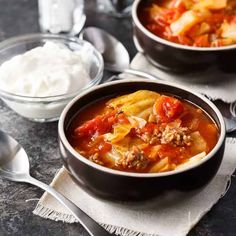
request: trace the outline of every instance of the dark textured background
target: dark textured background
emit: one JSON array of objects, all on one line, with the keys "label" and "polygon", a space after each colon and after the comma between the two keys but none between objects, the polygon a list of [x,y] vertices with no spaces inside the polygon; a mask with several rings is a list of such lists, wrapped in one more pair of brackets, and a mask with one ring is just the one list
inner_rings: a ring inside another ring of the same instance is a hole
[{"label": "dark textured background", "polygon": [[[39,236],[48,236],[55,235],[60,236],[67,235],[71,236],[76,235],[88,235],[79,224],[65,224],[43,219],[32,214],[36,202],[32,201],[26,202],[27,199],[39,198],[43,192],[38,188],[27,185],[10,182],[0,179],[0,184],[1,188],[0,195],[0,236],[6,235]],[[0,102],[0,128],[15,137],[21,144],[29,155],[32,169],[31,174],[35,177],[49,184],[56,171],[62,164],[58,153],[57,136],[57,122],[44,124],[34,123],[26,120],[20,117]],[[37,0],[0,0],[0,41],[11,36],[27,33],[39,31],[38,23]],[[190,236],[232,236],[236,235],[236,183],[233,177],[231,186],[226,196],[219,201],[208,214],[207,213],[194,229],[190,232]],[[86,10],[88,19],[86,25],[95,25],[104,28],[121,40],[129,50],[131,57],[135,55],[135,49],[132,42],[132,24],[129,18],[122,20],[109,17],[105,15],[98,14],[93,10],[95,5],[94,1],[90,0],[86,0],[87,5]]]}]

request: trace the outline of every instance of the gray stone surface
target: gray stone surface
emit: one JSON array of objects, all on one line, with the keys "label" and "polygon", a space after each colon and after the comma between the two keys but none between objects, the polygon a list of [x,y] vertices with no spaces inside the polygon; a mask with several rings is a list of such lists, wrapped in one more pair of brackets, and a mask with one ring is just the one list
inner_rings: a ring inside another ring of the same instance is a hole
[{"label": "gray stone surface", "polygon": [[[79,224],[65,224],[43,219],[32,214],[36,201],[28,199],[40,198],[43,192],[39,189],[29,185],[10,182],[0,179],[0,236],[10,235],[25,236],[48,236],[55,235],[60,236],[67,235],[71,236],[78,235],[88,235]],[[57,170],[62,164],[59,155],[57,141],[57,122],[40,124],[29,121],[19,116],[12,111],[0,101],[0,129],[4,130],[17,139],[29,155],[31,166],[31,175],[49,184]],[[25,33],[36,32],[39,30],[38,23],[37,0],[0,0],[0,41],[8,37]],[[212,236],[235,235],[236,229],[236,183],[233,177],[230,189],[226,196],[209,212],[189,234],[191,236],[200,235]],[[92,10],[94,7],[94,1],[90,0],[86,0],[87,6],[87,14],[88,18],[87,25],[96,25],[105,29],[112,33],[124,43],[129,50],[131,56],[135,56],[135,50],[132,41],[132,25],[130,19],[120,20],[97,14]]]}]

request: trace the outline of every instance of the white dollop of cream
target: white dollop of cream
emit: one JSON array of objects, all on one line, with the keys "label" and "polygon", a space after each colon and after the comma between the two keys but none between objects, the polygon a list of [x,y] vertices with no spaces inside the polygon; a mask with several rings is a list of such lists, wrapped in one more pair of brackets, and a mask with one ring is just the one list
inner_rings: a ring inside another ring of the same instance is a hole
[{"label": "white dollop of cream", "polygon": [[92,54],[83,48],[81,51],[72,51],[64,45],[52,42],[47,42],[43,45],[32,49],[23,54],[15,56],[9,60],[3,63],[0,67],[0,88],[5,91],[19,95],[34,97],[42,97],[53,96],[71,93],[78,91],[88,84],[90,81],[90,77],[88,72],[89,64],[82,58],[88,59],[88,54]]}]

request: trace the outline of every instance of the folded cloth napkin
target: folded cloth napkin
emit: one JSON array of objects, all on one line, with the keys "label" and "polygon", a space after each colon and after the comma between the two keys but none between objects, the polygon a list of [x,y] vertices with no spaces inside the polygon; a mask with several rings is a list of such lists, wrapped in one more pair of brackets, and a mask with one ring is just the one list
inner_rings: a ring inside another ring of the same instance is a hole
[{"label": "folded cloth napkin", "polygon": [[235,91],[236,85],[236,73],[225,73],[216,68],[212,68],[207,70],[196,73],[188,74],[183,74],[173,73],[161,70],[153,66],[146,58],[142,53],[138,53],[133,60],[131,64],[131,68],[141,70],[152,74],[158,77],[163,80],[175,82],[185,86],[190,87],[214,100],[219,99],[225,102],[230,103],[236,101],[236,95]]},{"label": "folded cloth napkin", "polygon": [[[154,199],[147,201],[131,203],[123,202],[119,203],[97,199],[89,195],[85,192],[73,182],[64,167],[59,171],[52,182],[52,186],[67,197],[77,205],[85,212],[95,220],[111,233],[115,232],[123,236],[149,236],[153,235],[163,236],[167,236],[171,235],[180,236],[186,235],[190,230],[213,205],[225,194],[230,178],[236,167],[236,144],[235,146],[236,139],[228,138],[226,141],[226,148],[222,164],[215,178],[204,188],[199,191],[195,191],[187,193],[179,192],[168,192]],[[42,217],[58,221],[59,220],[70,223],[76,222],[76,219],[59,203],[50,195],[45,192],[37,205],[33,213]]]}]

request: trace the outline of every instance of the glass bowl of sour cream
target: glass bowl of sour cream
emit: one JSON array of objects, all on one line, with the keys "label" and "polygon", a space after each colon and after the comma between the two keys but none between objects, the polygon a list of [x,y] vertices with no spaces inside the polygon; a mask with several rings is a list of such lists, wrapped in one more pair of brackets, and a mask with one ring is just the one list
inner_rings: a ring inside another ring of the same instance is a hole
[{"label": "glass bowl of sour cream", "polygon": [[0,95],[2,100],[13,110],[20,115],[33,121],[44,122],[58,120],[63,109],[70,100],[83,91],[97,84],[101,81],[103,75],[104,65],[101,54],[89,43],[74,37],[64,35],[34,34],[29,34],[8,39],[0,43]]}]

